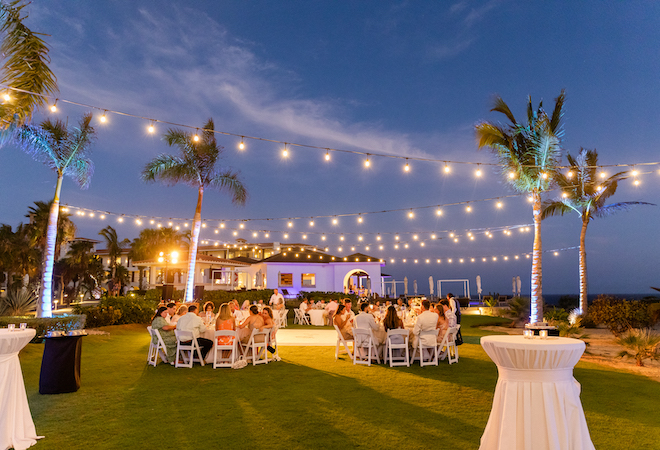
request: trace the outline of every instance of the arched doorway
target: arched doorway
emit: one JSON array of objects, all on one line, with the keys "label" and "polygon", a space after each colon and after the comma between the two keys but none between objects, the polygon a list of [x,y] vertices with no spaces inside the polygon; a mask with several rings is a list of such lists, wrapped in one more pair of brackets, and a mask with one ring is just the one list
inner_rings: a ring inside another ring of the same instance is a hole
[{"label": "arched doorway", "polygon": [[353,293],[357,294],[361,292],[368,290],[367,295],[371,293],[371,285],[372,281],[368,273],[361,269],[353,269],[346,273],[344,277],[343,284],[343,289],[345,293]]}]

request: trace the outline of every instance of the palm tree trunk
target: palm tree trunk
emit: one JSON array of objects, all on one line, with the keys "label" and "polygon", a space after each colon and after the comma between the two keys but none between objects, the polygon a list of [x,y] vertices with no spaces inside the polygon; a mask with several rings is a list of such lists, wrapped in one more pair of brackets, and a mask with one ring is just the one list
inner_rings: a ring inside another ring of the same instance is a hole
[{"label": "palm tree trunk", "polygon": [[532,261],[531,286],[530,319],[532,323],[542,321],[543,317],[542,282],[542,250],[541,227],[541,198],[540,193],[536,192],[531,195],[533,196],[534,237]]},{"label": "palm tree trunk", "polygon": [[188,254],[189,254],[188,270],[184,302],[192,302],[194,297],[195,275],[196,258],[198,242],[201,226],[201,214],[203,194],[203,186],[200,186],[198,192],[198,201],[193,221],[193,225],[190,246]]},{"label": "palm tree trunk", "polygon": [[580,300],[579,307],[580,315],[586,314],[588,305],[587,300],[587,267],[586,252],[585,239],[589,218],[583,220],[581,232],[580,236],[579,263],[580,293]]},{"label": "palm tree trunk", "polygon": [[48,223],[46,241],[42,263],[42,273],[40,291],[40,299],[37,308],[37,317],[52,317],[52,286],[54,261],[60,200],[60,196],[63,178],[63,174],[58,173],[55,195],[51,206]]}]

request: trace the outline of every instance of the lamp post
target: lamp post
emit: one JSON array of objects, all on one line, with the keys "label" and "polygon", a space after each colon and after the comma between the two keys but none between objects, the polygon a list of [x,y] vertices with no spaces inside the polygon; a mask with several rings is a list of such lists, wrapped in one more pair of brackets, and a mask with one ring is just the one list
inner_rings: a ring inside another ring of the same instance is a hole
[{"label": "lamp post", "polygon": [[165,272],[163,280],[163,297],[165,297],[165,287],[167,283],[168,271],[168,263],[177,264],[178,260],[179,253],[176,251],[172,251],[167,253],[163,252],[159,252],[158,263],[165,263]]}]

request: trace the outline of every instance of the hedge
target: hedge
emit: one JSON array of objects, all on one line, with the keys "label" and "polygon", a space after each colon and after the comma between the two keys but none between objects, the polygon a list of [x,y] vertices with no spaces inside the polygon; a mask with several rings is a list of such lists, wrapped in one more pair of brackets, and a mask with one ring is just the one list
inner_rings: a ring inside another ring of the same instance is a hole
[{"label": "hedge", "polygon": [[7,327],[8,324],[16,324],[16,328],[21,323],[27,323],[28,328],[34,328],[36,331],[36,335],[32,342],[42,342],[40,337],[51,331],[68,331],[81,329],[85,328],[86,322],[86,317],[83,313],[82,315],[65,315],[48,318],[37,318],[30,316],[26,317],[16,316],[6,316],[0,317],[0,327]]}]

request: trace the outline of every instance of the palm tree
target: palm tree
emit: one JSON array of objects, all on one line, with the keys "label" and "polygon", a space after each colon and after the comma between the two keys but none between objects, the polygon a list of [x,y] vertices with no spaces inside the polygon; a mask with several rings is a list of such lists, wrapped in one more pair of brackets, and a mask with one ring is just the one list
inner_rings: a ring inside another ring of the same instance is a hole
[{"label": "palm tree", "polygon": [[591,220],[609,215],[615,212],[628,209],[636,205],[652,205],[651,203],[641,202],[622,202],[605,205],[606,200],[615,194],[619,181],[625,177],[626,172],[619,172],[603,180],[597,175],[598,157],[596,150],[589,150],[582,148],[575,159],[568,153],[567,158],[570,165],[568,175],[557,171],[553,177],[562,193],[560,198],[555,200],[547,200],[543,202],[541,215],[542,219],[551,216],[572,212],[576,212],[582,220],[579,249],[579,266],[580,294],[579,313],[583,315],[587,313],[587,267],[585,239],[587,228]]},{"label": "palm tree", "polygon": [[534,237],[531,282],[530,322],[539,322],[543,319],[542,288],[542,252],[541,229],[541,194],[550,188],[554,171],[561,158],[561,140],[563,133],[561,122],[565,97],[563,90],[555,100],[555,107],[550,118],[543,108],[541,102],[536,110],[533,109],[531,97],[528,98],[527,113],[527,123],[521,123],[517,121],[507,105],[500,96],[496,97],[492,111],[503,113],[510,122],[507,126],[486,122],[478,123],[475,128],[478,140],[478,148],[489,147],[495,154],[503,170],[503,174],[508,183],[518,192],[529,193],[532,204],[534,221]]},{"label": "palm tree", "polygon": [[37,311],[37,317],[52,317],[52,289],[53,267],[54,262],[61,189],[64,175],[69,176],[83,189],[88,188],[93,172],[93,164],[87,156],[95,133],[94,129],[90,124],[93,115],[89,113],[84,115],[80,121],[79,126],[69,130],[64,122],[58,120],[54,122],[46,120],[40,126],[24,125],[17,129],[15,137],[17,144],[37,161],[42,161],[57,173],[57,182],[54,196],[49,215],[46,237],[46,244],[43,255],[40,299]]},{"label": "palm tree", "polygon": [[[29,218],[30,222],[29,227],[30,238],[35,246],[42,252],[45,251],[49,216],[52,205],[52,200],[48,202],[35,201],[34,206],[30,206],[25,217]],[[60,211],[58,215],[57,236],[55,246],[55,260],[60,259],[61,247],[75,238],[76,228],[75,224],[70,219],[70,214],[64,211]]]},{"label": "palm tree", "polygon": [[118,285],[118,280],[115,279],[118,265],[117,260],[120,257],[122,249],[127,248],[131,243],[129,239],[126,239],[119,241],[116,230],[112,226],[108,226],[101,230],[98,234],[104,237],[110,260],[110,279],[112,279],[115,285]]},{"label": "palm tree", "polygon": [[182,156],[176,156],[161,154],[146,165],[142,173],[142,179],[147,182],[160,180],[172,186],[180,182],[198,189],[198,199],[193,221],[193,225],[189,250],[188,272],[185,295],[185,302],[192,302],[195,278],[195,265],[198,241],[201,225],[201,212],[204,189],[208,187],[227,192],[231,195],[233,203],[243,205],[247,198],[247,192],[242,183],[238,178],[238,174],[229,170],[218,170],[215,166],[223,148],[216,144],[213,119],[209,119],[203,130],[201,137],[194,134],[175,129],[168,130],[164,137],[169,146],[178,146]]},{"label": "palm tree", "polygon": [[0,130],[5,141],[14,127],[22,125],[29,121],[35,109],[44,106],[47,100],[46,96],[51,95],[57,91],[56,79],[49,67],[50,60],[48,54],[49,50],[44,41],[39,37],[40,33],[34,33],[23,24],[25,17],[21,17],[22,10],[26,5],[21,1],[12,1],[7,3],[3,1],[0,5],[0,31],[3,35],[0,51],[3,56],[4,62],[0,70],[2,76],[0,83],[20,91],[10,89],[10,99],[0,105]]},{"label": "palm tree", "polygon": [[660,354],[656,351],[660,343],[660,336],[656,334],[648,329],[633,329],[629,330],[627,335],[617,338],[615,343],[633,351],[630,353],[626,350],[621,351],[618,356],[621,357],[631,357],[635,358],[637,366],[644,366],[643,359],[660,359]]}]

